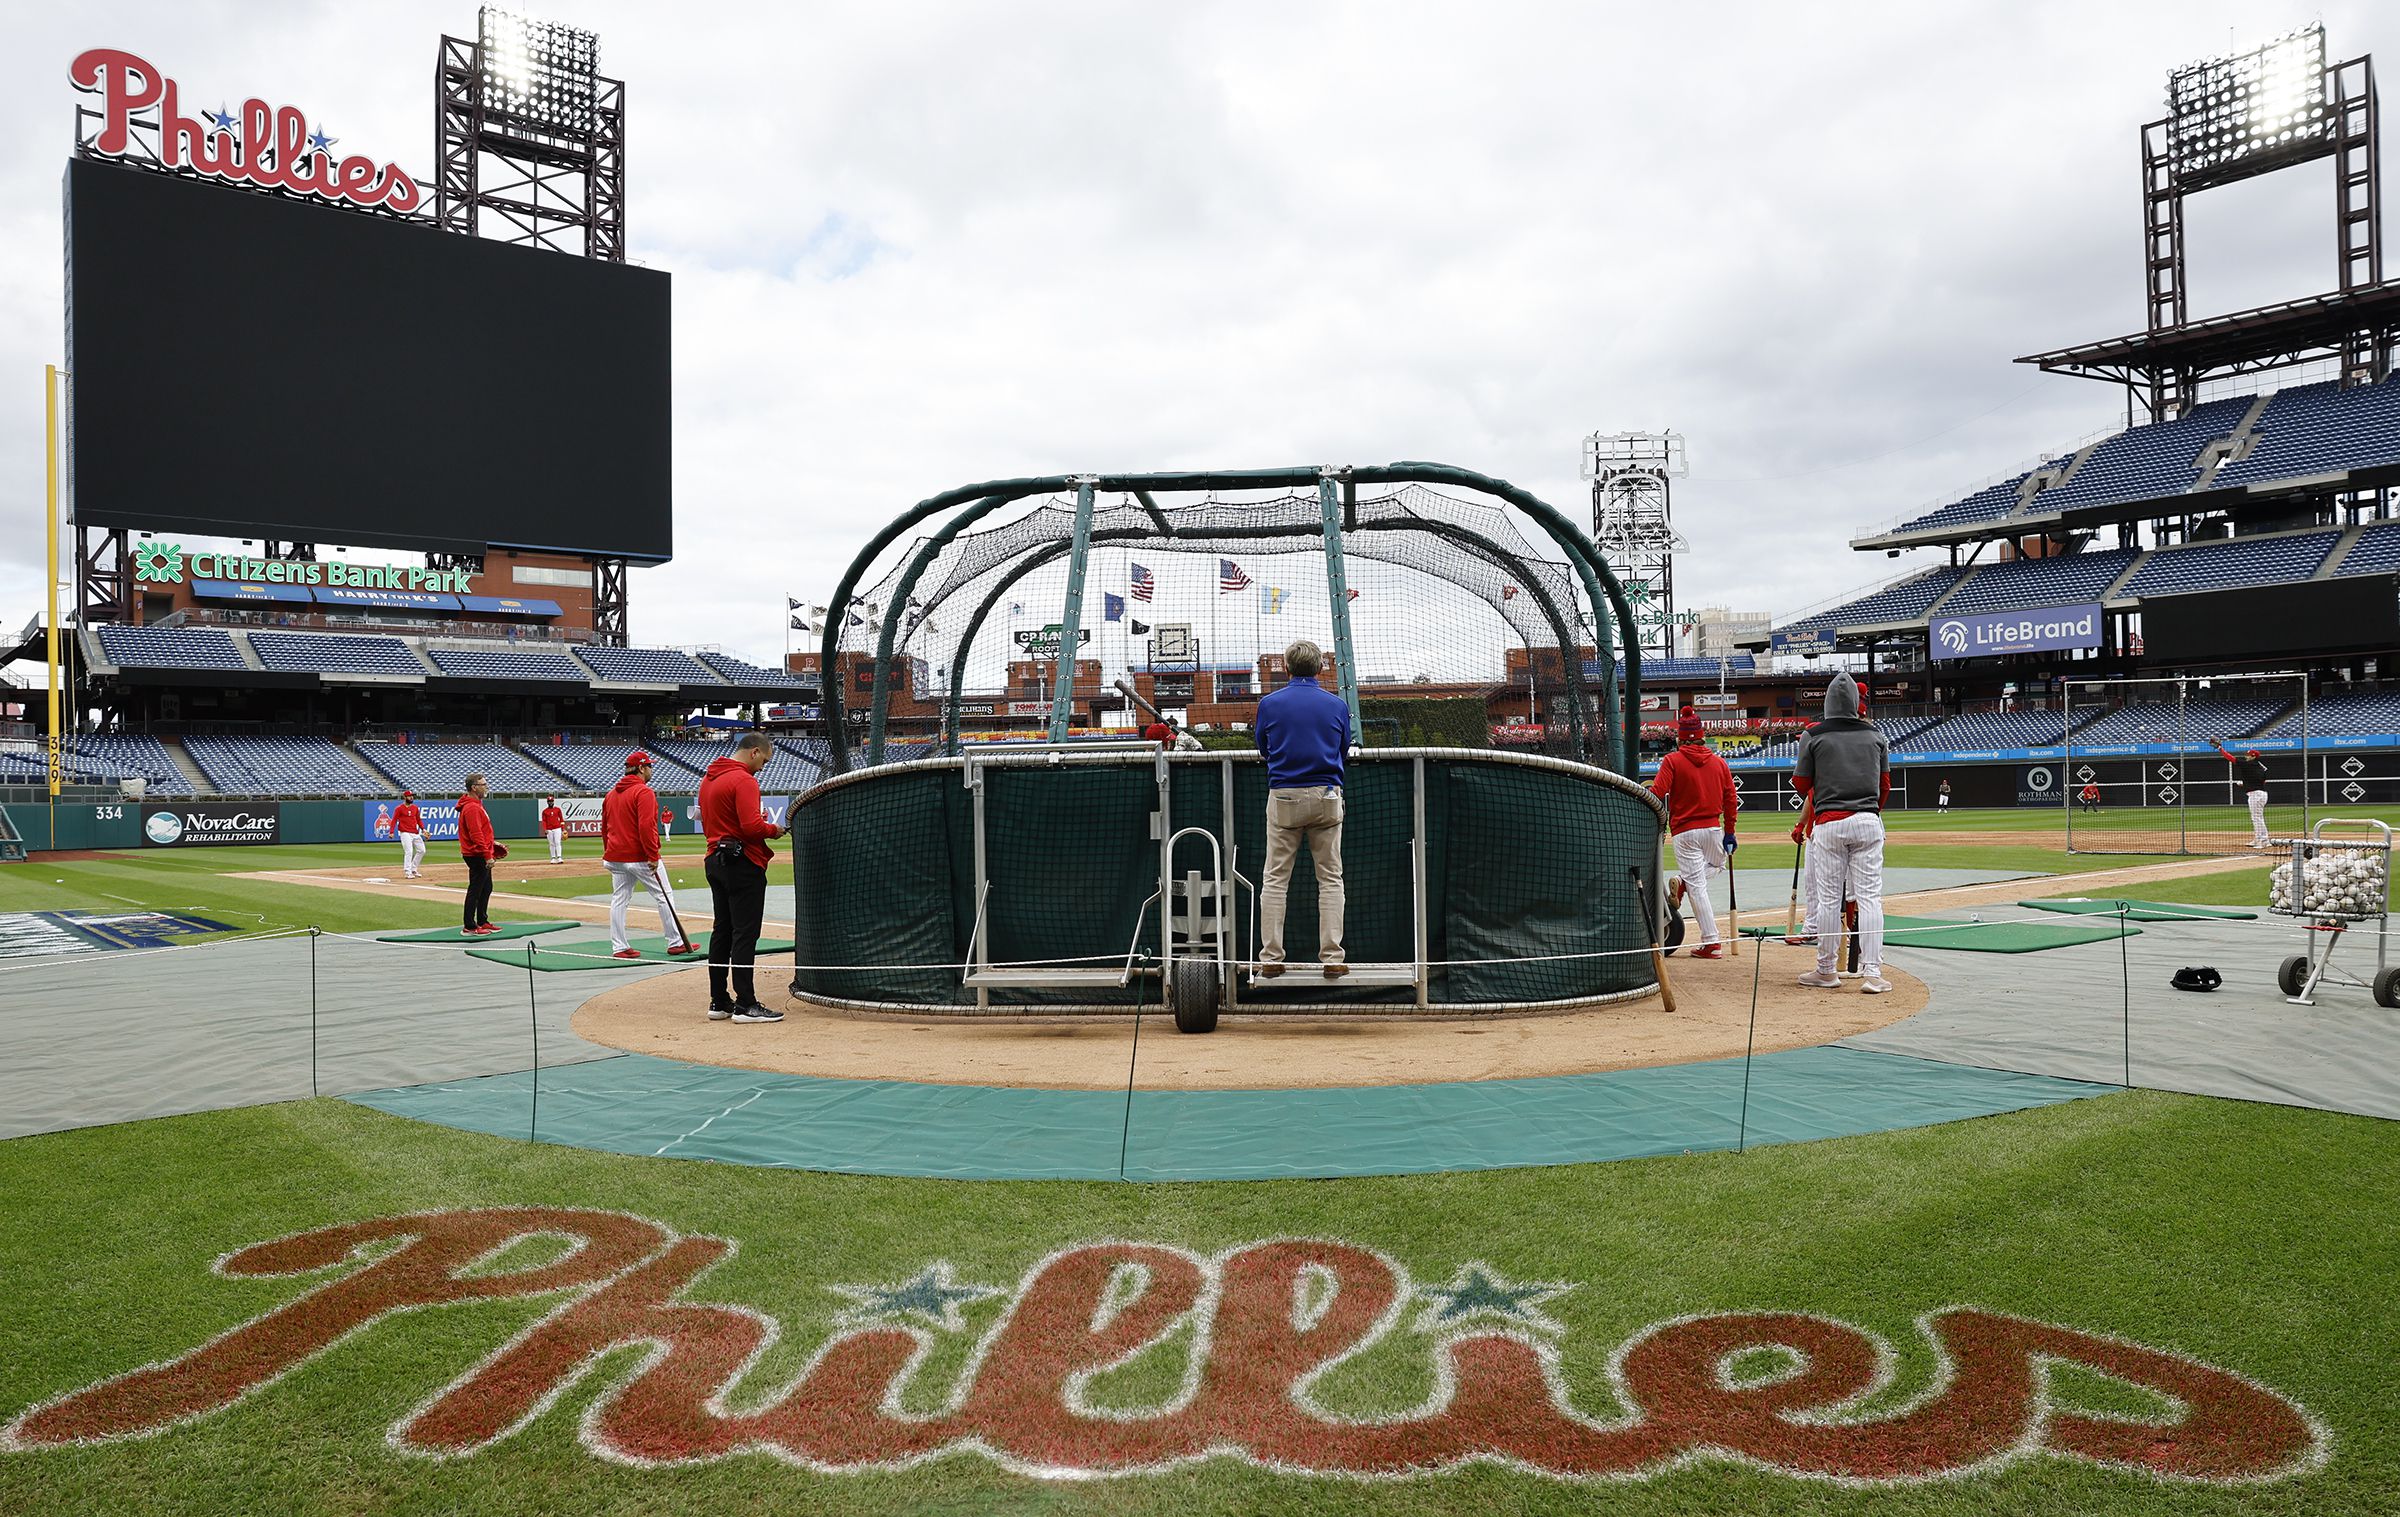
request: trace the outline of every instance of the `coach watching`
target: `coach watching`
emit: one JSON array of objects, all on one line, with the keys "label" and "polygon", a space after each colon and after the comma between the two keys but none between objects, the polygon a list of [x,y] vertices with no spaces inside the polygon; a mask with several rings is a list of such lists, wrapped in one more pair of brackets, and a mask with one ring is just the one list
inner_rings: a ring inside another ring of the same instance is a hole
[{"label": "coach watching", "polygon": [[732,755],[716,759],[707,770],[698,793],[698,810],[708,849],[705,868],[711,891],[714,921],[708,954],[712,1009],[728,1005],[735,1023],[780,1023],[783,1014],[757,1001],[754,983],[754,961],[762,924],[768,866],[775,855],[766,842],[784,835],[784,830],[766,819],[755,777],[773,755],[772,740],[755,731],[743,734]]},{"label": "coach watching", "polygon": [[493,888],[492,862],[507,855],[505,849],[497,843],[484,801],[489,786],[481,773],[468,775],[464,792],[457,806],[459,846],[469,875],[464,906],[464,934],[482,936],[498,932],[488,919],[488,907]]},{"label": "coach watching", "polygon": [[1814,823],[1810,852],[1817,902],[1817,967],[1799,977],[1800,985],[1838,989],[1843,901],[1846,895],[1856,904],[1863,991],[1877,995],[1893,988],[1883,977],[1884,921],[1881,896],[1885,830],[1880,816],[1890,789],[1889,751],[1886,737],[1860,714],[1859,690],[1852,676],[1845,671],[1831,680],[1824,699],[1824,720],[1803,738],[1795,758],[1792,786],[1804,799]]},{"label": "coach watching", "polygon": [[1342,942],[1345,908],[1341,846],[1347,749],[1354,739],[1347,702],[1317,683],[1324,656],[1318,646],[1306,640],[1293,643],[1284,653],[1289,683],[1260,700],[1255,734],[1267,770],[1266,861],[1259,897],[1262,916],[1258,974],[1271,979],[1285,972],[1284,932],[1289,882],[1303,840],[1311,853],[1318,882],[1319,956],[1326,978],[1340,978],[1348,973]]}]

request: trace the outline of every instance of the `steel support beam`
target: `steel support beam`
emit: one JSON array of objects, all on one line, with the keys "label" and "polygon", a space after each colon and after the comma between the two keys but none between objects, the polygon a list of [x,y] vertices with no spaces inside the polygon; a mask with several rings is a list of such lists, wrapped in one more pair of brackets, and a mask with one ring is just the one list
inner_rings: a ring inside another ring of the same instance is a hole
[{"label": "steel support beam", "polygon": [[1064,606],[1061,619],[1049,719],[1049,740],[1055,744],[1066,741],[1073,713],[1073,683],[1080,650],[1080,635],[1084,588],[1090,548],[1096,479],[1089,475],[1077,480],[1077,493]]},{"label": "steel support beam", "polygon": [[1338,470],[1328,469],[1321,473],[1318,482],[1335,659],[1341,696],[1349,711],[1352,742],[1364,742],[1364,732],[1357,691],[1357,679],[1342,544],[1342,512],[1335,482]]}]

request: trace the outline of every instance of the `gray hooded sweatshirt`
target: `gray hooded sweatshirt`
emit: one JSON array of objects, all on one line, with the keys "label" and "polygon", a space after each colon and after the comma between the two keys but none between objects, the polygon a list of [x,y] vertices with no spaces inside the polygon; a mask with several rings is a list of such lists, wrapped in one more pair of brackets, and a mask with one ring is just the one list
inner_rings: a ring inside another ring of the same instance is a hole
[{"label": "gray hooded sweatshirt", "polygon": [[1804,736],[1797,751],[1794,778],[1811,780],[1813,812],[1820,816],[1830,813],[1880,813],[1883,781],[1889,770],[1888,740],[1871,723],[1860,716],[1859,690],[1851,674],[1839,673],[1828,686],[1824,702],[1824,720]]}]

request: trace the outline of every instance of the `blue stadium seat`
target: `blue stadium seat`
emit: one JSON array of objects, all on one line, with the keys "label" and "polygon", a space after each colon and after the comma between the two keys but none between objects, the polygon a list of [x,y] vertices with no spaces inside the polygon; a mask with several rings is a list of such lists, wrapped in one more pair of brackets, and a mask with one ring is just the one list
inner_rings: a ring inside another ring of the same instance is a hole
[{"label": "blue stadium seat", "polygon": [[121,667],[153,667],[240,670],[248,667],[229,635],[221,628],[181,626],[149,627],[101,626],[97,630],[102,649],[111,664]]},{"label": "blue stadium seat", "polygon": [[539,652],[477,648],[436,648],[427,649],[429,657],[443,673],[462,677],[560,683],[589,684],[590,672],[561,649]]},{"label": "blue stadium seat", "polygon": [[362,742],[357,751],[370,765],[398,785],[428,797],[458,796],[469,773],[483,773],[493,794],[552,796],[565,786],[559,777],[540,768],[514,750],[491,744]]},{"label": "blue stadium seat", "polygon": [[[2400,690],[2347,691],[2339,689],[2318,695],[2307,710],[2307,731],[2312,740],[2325,738],[2400,734]],[[2300,712],[2296,706],[2278,725],[2258,734],[2297,739],[2302,733]]]},{"label": "blue stadium seat", "polygon": [[2197,743],[2226,741],[2255,734],[2274,723],[2294,702],[2282,698],[2228,699],[2210,697],[2186,700],[2181,708],[2166,702],[2131,702],[2077,723],[2070,740],[2074,748],[2153,743]]},{"label": "blue stadium seat", "polygon": [[[1930,513],[1904,522],[1893,531],[1905,533],[2002,520],[2015,512],[2024,482],[2035,470],[2027,470],[1975,491],[1962,499],[1943,506]],[[2042,468],[2060,468],[2066,460],[2062,458],[2045,463]]]},{"label": "blue stadium seat", "polygon": [[2121,596],[2137,597],[2306,580],[2314,574],[2342,534],[2338,528],[2294,535],[2195,543],[2152,552],[2120,592]]},{"label": "blue stadium seat", "polygon": [[2056,745],[2064,732],[2064,715],[2054,711],[1972,712],[1936,722],[1892,743],[1895,751],[1932,752],[2013,749]]},{"label": "blue stadium seat", "polygon": [[[822,763],[802,750],[779,744],[776,753],[757,776],[763,793],[795,794],[813,785],[822,774]],[[651,751],[702,774],[715,759],[731,755],[732,743],[687,739],[667,739],[652,745]],[[902,746],[895,742],[887,748],[887,761],[892,761],[889,751]]]},{"label": "blue stadium seat", "polygon": [[2393,572],[2400,569],[2400,522],[2388,522],[2367,526],[2342,559],[2335,572],[2337,577]]},{"label": "blue stadium seat", "polygon": [[2199,481],[2198,458],[2207,444],[2229,435],[2255,401],[2255,396],[2245,395],[2201,404],[2181,419],[2130,428],[2101,442],[2067,482],[2039,494],[2029,507],[2029,514],[2047,515],[2066,509],[2170,497],[2188,491]]},{"label": "blue stadium seat", "polygon": [[323,737],[260,737],[194,736],[183,739],[185,751],[220,792],[241,795],[381,796],[388,791],[339,744]]},{"label": "blue stadium seat", "polygon": [[1943,616],[2038,608],[2098,600],[2141,550],[2112,549],[2051,558],[2018,560],[1982,566],[1942,607]]},{"label": "blue stadium seat", "polygon": [[[1717,680],[1720,674],[1720,660],[1713,658],[1645,658],[1642,662],[1642,678],[1646,686],[1666,681]],[[1747,676],[1756,672],[1757,660],[1752,654],[1733,654],[1722,661],[1723,673],[1731,677]],[[1597,681],[1600,675],[1598,660],[1584,660],[1582,674],[1587,681]],[[1624,675],[1624,663],[1620,659],[1614,666],[1616,677],[1621,681]]]},{"label": "blue stadium seat", "polygon": [[1776,630],[1789,631],[1805,628],[1835,629],[1846,626],[1865,626],[1912,621],[1923,617],[1926,611],[1970,571],[1962,566],[1942,565],[1829,609],[1812,613]]},{"label": "blue stadium seat", "polygon": [[396,637],[364,635],[333,635],[256,631],[249,634],[250,645],[266,669],[284,671],[425,675],[425,668],[408,644]]},{"label": "blue stadium seat", "polygon": [[801,684],[813,686],[818,682],[814,674],[805,675],[760,667],[722,653],[701,651],[697,656],[700,661],[729,684],[746,687],[788,689]]},{"label": "blue stadium seat", "polygon": [[[71,736],[63,746],[62,764],[76,782],[109,784],[127,778],[143,778],[148,794],[179,798],[193,794],[191,784],[174,762],[161,739],[144,734]],[[46,784],[47,762],[36,744],[37,774]]]},{"label": "blue stadium seat", "polygon": [[710,685],[718,682],[711,672],[688,655],[675,650],[621,648],[595,645],[577,648],[576,655],[595,677],[604,681],[672,685]]},{"label": "blue stadium seat", "polygon": [[[526,755],[544,768],[556,770],[567,778],[564,782],[581,791],[598,792],[612,788],[625,773],[624,760],[637,746],[629,743],[572,743],[551,745],[527,741],[523,746]],[[659,762],[654,766],[653,787],[671,790],[691,790],[696,776],[654,748],[647,749]]]},{"label": "blue stadium seat", "polygon": [[2348,388],[2332,382],[2278,391],[2255,426],[2260,438],[2249,457],[2224,467],[2212,482],[2212,487],[2240,487],[2400,463],[2400,386],[2390,382]]}]

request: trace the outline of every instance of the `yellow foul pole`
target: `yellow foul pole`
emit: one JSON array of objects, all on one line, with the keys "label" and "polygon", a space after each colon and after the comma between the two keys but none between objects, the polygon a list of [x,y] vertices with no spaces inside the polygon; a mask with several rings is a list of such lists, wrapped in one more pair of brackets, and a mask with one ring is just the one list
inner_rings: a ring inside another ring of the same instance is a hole
[{"label": "yellow foul pole", "polygon": [[59,404],[58,371],[55,365],[45,365],[47,528],[47,609],[45,621],[47,679],[47,736],[46,745],[51,847],[56,848],[56,806],[62,783],[63,763],[61,720],[61,669],[59,651],[59,561],[60,533]]}]

